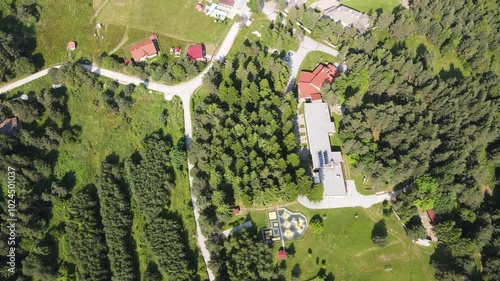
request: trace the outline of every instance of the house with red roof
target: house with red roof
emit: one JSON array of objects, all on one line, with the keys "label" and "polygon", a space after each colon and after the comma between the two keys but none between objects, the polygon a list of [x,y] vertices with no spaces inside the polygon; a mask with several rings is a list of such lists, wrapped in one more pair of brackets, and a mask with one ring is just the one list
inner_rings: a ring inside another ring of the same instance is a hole
[{"label": "house with red roof", "polygon": [[227,6],[232,7],[234,6],[235,2],[234,0],[219,0],[219,4]]},{"label": "house with red roof", "polygon": [[196,44],[198,45],[189,46],[187,49],[187,56],[196,61],[204,61],[205,59],[206,52],[204,44]]},{"label": "house with red roof", "polygon": [[153,34],[148,40],[144,41],[133,46],[129,49],[131,53],[134,60],[136,61],[140,61],[156,56],[158,52],[157,45],[157,36]]},{"label": "house with red roof", "polygon": [[314,70],[313,72],[303,71],[300,74],[297,82],[298,86],[299,97],[302,99],[321,102],[321,88],[323,84],[327,83],[331,84],[339,73],[337,69],[334,65],[330,64],[326,65],[319,64]]},{"label": "house with red roof", "polygon": [[439,222],[439,218],[436,214],[432,209],[428,209],[427,211],[426,209],[426,212],[428,216],[431,223],[432,224],[434,225],[438,223]]},{"label": "house with red roof", "polygon": [[0,122],[0,134],[3,134],[9,136],[15,135],[18,131],[22,129],[22,125],[20,120],[16,117],[12,117],[14,118],[10,118],[3,120],[5,121]]}]

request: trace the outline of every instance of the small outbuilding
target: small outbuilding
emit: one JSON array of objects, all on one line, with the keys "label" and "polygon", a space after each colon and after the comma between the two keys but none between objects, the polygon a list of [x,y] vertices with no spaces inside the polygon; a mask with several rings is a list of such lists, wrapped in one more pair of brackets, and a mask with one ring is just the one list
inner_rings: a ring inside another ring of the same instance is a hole
[{"label": "small outbuilding", "polygon": [[277,257],[278,255],[278,259],[282,260],[286,259],[287,255],[286,251],[284,250],[286,249],[280,249],[278,252]]},{"label": "small outbuilding", "polygon": [[15,135],[18,131],[22,129],[21,121],[16,117],[12,117],[14,118],[10,118],[3,120],[5,121],[0,122],[0,134],[2,134],[10,136]]},{"label": "small outbuilding", "polygon": [[240,208],[241,207],[237,206],[233,208],[233,214],[235,215],[239,215],[241,210],[240,209]]},{"label": "small outbuilding", "polygon": [[205,46],[204,44],[196,44],[198,45],[189,46],[187,50],[187,56],[196,61],[204,61],[206,53]]},{"label": "small outbuilding", "polygon": [[76,42],[74,41],[69,41],[67,44],[66,49],[72,51],[76,49]]},{"label": "small outbuilding", "polygon": [[175,50],[174,56],[175,55],[176,56],[180,56],[181,54],[182,49],[180,47],[176,47]]}]

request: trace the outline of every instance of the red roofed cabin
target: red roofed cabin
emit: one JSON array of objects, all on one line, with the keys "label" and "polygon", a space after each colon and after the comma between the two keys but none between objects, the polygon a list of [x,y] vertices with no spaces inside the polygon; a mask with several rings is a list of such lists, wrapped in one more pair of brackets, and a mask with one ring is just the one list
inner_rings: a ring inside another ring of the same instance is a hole
[{"label": "red roofed cabin", "polygon": [[433,225],[437,224],[439,222],[439,218],[432,209],[430,209],[426,211],[430,221]]},{"label": "red roofed cabin", "polygon": [[206,52],[204,44],[196,44],[198,45],[189,46],[187,50],[187,56],[196,61],[204,61],[205,59]]},{"label": "red roofed cabin", "polygon": [[16,117],[12,117],[14,118],[10,118],[3,120],[5,121],[0,122],[0,134],[3,134],[9,136],[15,135],[18,131],[22,129],[22,125],[20,120]]},{"label": "red roofed cabin", "polygon": [[308,99],[312,101],[317,101],[321,102],[321,88],[324,83],[332,84],[334,80],[338,73],[337,68],[333,65],[329,64],[325,66],[321,64],[316,67],[312,73],[307,71],[302,71],[299,76],[298,83],[298,87],[299,95],[301,99]]},{"label": "red roofed cabin", "polygon": [[235,2],[234,0],[219,0],[219,4],[227,6],[232,7],[234,6]]},{"label": "red roofed cabin", "polygon": [[140,61],[156,56],[158,52],[157,45],[157,36],[153,34],[154,35],[151,35],[149,39],[131,47],[130,51],[134,60],[136,61]]}]

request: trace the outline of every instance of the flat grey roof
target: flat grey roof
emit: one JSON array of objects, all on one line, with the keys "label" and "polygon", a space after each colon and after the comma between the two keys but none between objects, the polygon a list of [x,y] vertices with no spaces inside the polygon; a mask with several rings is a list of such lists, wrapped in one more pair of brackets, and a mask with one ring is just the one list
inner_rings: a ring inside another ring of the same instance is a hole
[{"label": "flat grey roof", "polygon": [[323,9],[323,14],[337,21],[341,21],[344,26],[352,26],[361,30],[366,30],[370,24],[370,20],[369,16],[365,14],[345,6],[341,5],[335,7],[333,6],[324,10]]},{"label": "flat grey roof", "polygon": [[335,152],[331,151],[329,135],[336,132],[334,123],[332,122],[329,109],[326,103],[304,103],[305,120],[310,151],[313,163],[313,169],[318,169],[320,173],[320,177],[324,187],[324,197],[345,196],[347,192],[342,168],[342,157],[341,152]]},{"label": "flat grey roof", "polygon": [[304,105],[305,117],[309,146],[313,161],[313,169],[320,168],[321,166],[317,154],[319,152],[328,151],[328,153],[331,149],[329,138],[329,134],[335,133],[335,126],[333,122],[331,122],[330,112],[327,103],[305,103]]}]

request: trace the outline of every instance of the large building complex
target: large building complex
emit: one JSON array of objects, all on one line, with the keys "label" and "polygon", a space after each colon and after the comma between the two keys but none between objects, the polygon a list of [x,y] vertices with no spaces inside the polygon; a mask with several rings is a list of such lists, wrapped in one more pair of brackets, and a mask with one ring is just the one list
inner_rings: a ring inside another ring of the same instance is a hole
[{"label": "large building complex", "polygon": [[336,132],[335,124],[331,120],[330,110],[326,103],[304,103],[305,118],[309,147],[313,165],[313,174],[315,183],[323,183],[324,191],[323,198],[328,198],[343,197],[347,195],[347,185],[353,185],[354,181],[345,182],[343,171],[343,161],[341,152],[331,150],[330,140],[329,136]]}]

